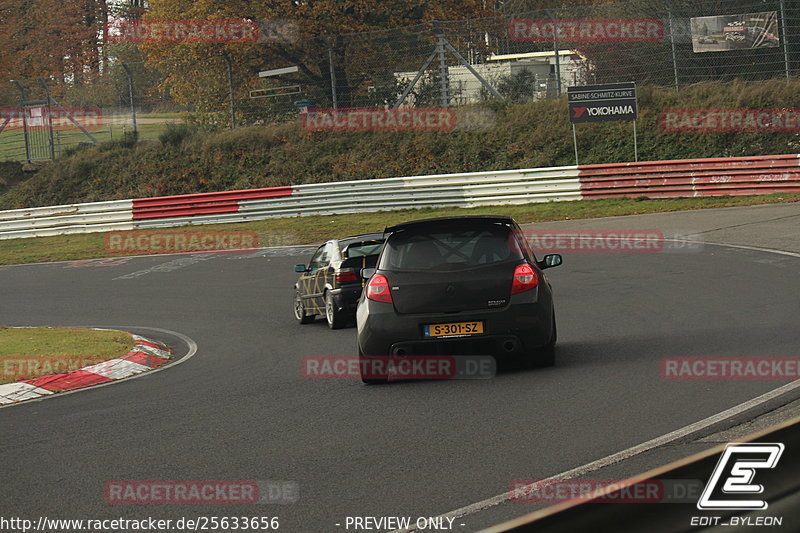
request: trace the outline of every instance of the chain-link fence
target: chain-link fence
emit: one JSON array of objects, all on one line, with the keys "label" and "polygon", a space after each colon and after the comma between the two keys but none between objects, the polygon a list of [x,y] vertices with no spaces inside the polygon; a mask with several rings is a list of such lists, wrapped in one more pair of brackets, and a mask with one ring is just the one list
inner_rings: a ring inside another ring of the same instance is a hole
[{"label": "chain-link fence", "polygon": [[156,139],[167,124],[183,122],[191,107],[179,105],[170,94],[165,72],[173,67],[165,62],[132,62],[126,63],[107,61],[101,74],[87,79],[80,85],[50,78],[11,82],[0,84],[0,159],[35,161],[52,158],[82,146],[111,141],[131,144],[138,139]]},{"label": "chain-link fence", "polygon": [[[800,65],[800,4],[771,0],[684,2],[672,4],[654,0],[639,0],[626,3],[532,11],[515,11],[487,19],[455,21],[377,33],[337,37],[347,81],[341,85],[353,94],[344,101],[358,105],[392,105],[403,87],[425,63],[436,47],[439,32],[492,85],[503,99],[518,101],[560,94],[568,85],[633,81],[642,84],[677,87],[702,81],[740,79],[753,81],[797,75]],[[497,97],[480,84],[463,63],[448,50],[445,55],[446,71],[436,55],[412,93],[412,100],[422,105],[443,104],[457,105]],[[763,32],[765,36],[753,47],[753,28],[744,27],[773,13],[775,23]],[[716,29],[707,27],[715,21],[698,21],[703,25],[692,30],[692,19],[719,16]],[[443,76],[449,84],[449,100],[441,100]],[[515,3],[515,9],[523,9],[522,3]]]},{"label": "chain-link fence", "polygon": [[[719,0],[681,1],[637,0],[621,3],[530,11],[527,0],[520,0],[504,4],[503,11],[490,18],[434,22],[384,31],[316,37],[312,39],[245,43],[200,43],[148,48],[148,44],[109,45],[99,75],[78,85],[53,79],[0,84],[0,159],[48,159],[83,143],[158,138],[174,122],[192,121],[201,127],[220,128],[295,120],[303,107],[324,107],[463,106],[497,100],[519,102],[561,95],[569,85],[630,81],[640,84],[674,88],[709,80],[761,80],[796,77],[800,71],[800,4],[783,0]],[[121,54],[114,46],[126,46]]]}]

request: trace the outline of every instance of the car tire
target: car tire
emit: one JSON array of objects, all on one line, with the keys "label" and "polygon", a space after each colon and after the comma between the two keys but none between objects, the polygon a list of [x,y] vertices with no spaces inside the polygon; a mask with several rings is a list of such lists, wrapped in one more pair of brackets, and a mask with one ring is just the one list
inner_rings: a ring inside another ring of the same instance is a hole
[{"label": "car tire", "polygon": [[308,324],[314,321],[316,315],[312,314],[307,314],[300,293],[296,292],[294,300],[294,312],[295,318],[299,324]]},{"label": "car tire", "polygon": [[557,340],[557,331],[555,315],[554,314],[551,337],[548,343],[534,351],[533,355],[529,361],[531,368],[542,368],[555,366],[555,348]]},{"label": "car tire", "polygon": [[[363,372],[361,375],[361,379],[364,384],[371,385],[375,385],[384,384],[388,382],[388,376],[385,378],[370,378],[364,377]],[[365,365],[364,365],[363,361],[365,361],[364,355],[359,345],[358,351],[359,361],[359,370],[363,369]]]},{"label": "car tire", "polygon": [[343,312],[337,310],[333,297],[330,292],[325,292],[325,315],[328,326],[332,329],[340,329],[346,326],[348,321],[349,317],[345,316]]}]

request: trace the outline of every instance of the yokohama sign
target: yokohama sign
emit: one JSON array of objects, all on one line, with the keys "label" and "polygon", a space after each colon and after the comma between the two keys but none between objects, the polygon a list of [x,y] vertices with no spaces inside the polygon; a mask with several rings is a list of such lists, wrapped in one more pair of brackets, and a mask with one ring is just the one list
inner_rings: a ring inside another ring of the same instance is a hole
[{"label": "yokohama sign", "polygon": [[624,120],[637,120],[637,101],[635,83],[622,83],[615,84],[588,86],[576,86],[568,88],[568,99],[570,115],[570,122],[575,123],[615,121]]}]

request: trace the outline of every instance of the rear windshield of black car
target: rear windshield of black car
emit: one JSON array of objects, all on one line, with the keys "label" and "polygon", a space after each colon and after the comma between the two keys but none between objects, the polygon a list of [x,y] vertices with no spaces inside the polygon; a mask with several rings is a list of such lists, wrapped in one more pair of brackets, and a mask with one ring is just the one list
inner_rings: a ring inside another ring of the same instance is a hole
[{"label": "rear windshield of black car", "polygon": [[389,236],[379,268],[391,271],[452,271],[479,267],[492,264],[523,259],[523,255],[516,243],[512,230],[506,226],[488,224],[476,227],[444,229],[438,227],[425,231],[421,229],[401,230]]}]

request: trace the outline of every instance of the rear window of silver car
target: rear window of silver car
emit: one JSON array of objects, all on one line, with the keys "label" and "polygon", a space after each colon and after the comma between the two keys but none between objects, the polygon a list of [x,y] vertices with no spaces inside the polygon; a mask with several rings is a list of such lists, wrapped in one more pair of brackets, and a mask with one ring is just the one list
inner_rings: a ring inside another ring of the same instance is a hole
[{"label": "rear window of silver car", "polygon": [[347,246],[343,254],[345,258],[351,258],[375,255],[379,254],[383,245],[383,241],[369,240],[371,241],[367,241],[354,243]]}]

